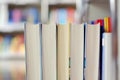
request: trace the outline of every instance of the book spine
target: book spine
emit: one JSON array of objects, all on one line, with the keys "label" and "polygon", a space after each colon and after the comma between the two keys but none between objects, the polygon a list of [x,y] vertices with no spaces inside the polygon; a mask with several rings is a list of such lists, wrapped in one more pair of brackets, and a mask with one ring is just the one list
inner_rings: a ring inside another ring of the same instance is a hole
[{"label": "book spine", "polygon": [[82,25],[72,25],[71,28],[71,33],[70,31],[71,36],[70,40],[71,44],[70,46],[71,48],[70,47],[71,51],[70,49],[71,53],[70,51],[71,55],[70,53],[71,61],[71,70],[70,74],[71,72],[70,79],[73,80],[83,80],[83,64],[84,66],[83,62],[84,58],[83,60],[84,56],[84,24],[80,24]]},{"label": "book spine", "polygon": [[[26,80],[42,80],[42,52],[41,47],[42,49],[41,44],[41,27],[40,25],[36,25],[30,24],[27,23],[25,26],[25,46],[26,50],[25,48],[26,52]],[[30,34],[31,32],[32,34],[32,35]]]},{"label": "book spine", "polygon": [[58,54],[57,57],[58,55],[58,66],[57,64],[58,70],[57,68],[58,72],[58,75],[57,73],[58,80],[69,80],[69,61],[70,49],[69,45],[70,47],[70,29],[69,25],[58,25],[57,31],[58,30],[57,36],[58,38],[57,37],[58,43],[57,44],[58,52],[57,50]]},{"label": "book spine", "polygon": [[47,25],[48,24],[43,24],[42,27],[42,54],[43,52],[42,58],[42,60],[43,64],[42,62],[43,69],[42,67],[43,71],[43,80],[56,80],[56,25],[55,24],[51,24]]}]

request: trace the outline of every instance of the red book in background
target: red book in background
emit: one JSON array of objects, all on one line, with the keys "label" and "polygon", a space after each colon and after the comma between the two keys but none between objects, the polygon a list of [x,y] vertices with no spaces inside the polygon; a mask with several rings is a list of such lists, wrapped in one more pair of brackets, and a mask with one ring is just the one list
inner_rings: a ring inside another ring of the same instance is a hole
[{"label": "red book in background", "polygon": [[95,24],[100,23],[100,26],[103,26],[103,22],[102,19],[99,19],[95,21]]},{"label": "red book in background", "polygon": [[103,33],[104,31],[104,20],[103,19],[99,19],[94,22],[96,24],[100,23],[100,26],[102,30]]},{"label": "red book in background", "polygon": [[108,17],[108,32],[109,32],[113,31],[111,29],[111,19],[112,18]]},{"label": "red book in background", "polygon": [[74,21],[74,8],[67,8],[67,22],[69,23],[73,23]]}]

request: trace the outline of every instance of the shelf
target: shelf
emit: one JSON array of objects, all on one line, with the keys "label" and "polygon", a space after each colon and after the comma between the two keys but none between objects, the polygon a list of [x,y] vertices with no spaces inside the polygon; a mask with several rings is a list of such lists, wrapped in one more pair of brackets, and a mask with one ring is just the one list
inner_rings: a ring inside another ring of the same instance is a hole
[{"label": "shelf", "polygon": [[21,55],[0,55],[0,61],[3,60],[25,60],[25,56]]},{"label": "shelf", "polygon": [[40,4],[40,0],[0,0],[0,4],[14,4],[19,5],[32,4]]},{"label": "shelf", "polygon": [[6,60],[1,60],[0,63],[0,72],[2,70],[6,71],[7,69],[8,71],[12,69],[16,69],[25,71],[25,61],[21,60],[10,60],[4,61]]},{"label": "shelf", "polygon": [[15,32],[23,32],[24,30],[24,23],[16,23],[12,24],[0,25],[0,32],[8,32],[6,33]]},{"label": "shelf", "polygon": [[54,0],[50,0],[49,3],[49,5],[55,5],[59,4],[64,5],[76,4],[76,0],[56,0],[58,1]]}]

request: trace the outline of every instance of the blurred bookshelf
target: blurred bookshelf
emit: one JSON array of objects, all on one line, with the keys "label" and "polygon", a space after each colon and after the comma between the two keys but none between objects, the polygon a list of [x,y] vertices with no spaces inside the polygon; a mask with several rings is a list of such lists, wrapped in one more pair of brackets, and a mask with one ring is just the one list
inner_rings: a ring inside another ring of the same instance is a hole
[{"label": "blurred bookshelf", "polygon": [[25,75],[26,71],[25,66],[25,53],[24,36],[24,26],[26,21],[29,21],[34,23],[38,23],[40,19],[40,1],[38,0],[2,0],[4,1],[0,1],[0,18],[1,16],[0,23],[0,80],[25,80]]},{"label": "blurred bookshelf", "polygon": [[[0,67],[0,74],[5,73],[2,71],[3,65],[10,67],[8,66],[14,64],[15,65],[17,63],[13,63],[16,61],[18,61],[17,64],[20,62],[22,61],[23,64],[20,63],[19,65],[22,66],[22,67],[24,71],[22,73],[24,74],[21,76],[25,76],[25,59],[24,40],[24,36],[23,38],[24,32],[24,23],[27,21],[35,23],[37,23],[41,22],[41,17],[42,19],[41,12],[43,12],[44,14],[42,15],[48,16],[47,19],[47,21],[52,22],[50,21],[55,22],[57,23],[57,19],[60,20],[62,20],[65,17],[68,22],[76,22],[76,21],[80,22],[84,21],[88,22],[99,18],[101,19],[105,17],[106,16],[110,16],[110,9],[109,0],[84,0],[84,4],[88,6],[82,6],[82,10],[78,8],[80,4],[78,0],[50,0],[46,3],[44,3],[48,5],[45,7],[41,7],[42,5],[43,0],[0,0],[0,18],[1,16],[0,23],[0,64],[1,62]],[[62,18],[60,17],[64,11],[66,16],[61,16],[64,17]],[[24,79],[7,79],[10,80],[26,80]],[[5,46],[10,49],[7,50],[4,48]],[[44,12],[45,9],[49,10],[45,13]],[[0,76],[0,80],[6,80],[1,78],[1,74]],[[9,61],[10,61],[14,61],[10,64]],[[58,17],[54,18],[56,17],[53,15],[57,15]],[[7,71],[5,71],[6,73],[4,74],[7,74]],[[19,37],[22,35],[22,38]],[[5,65],[6,62],[7,65]],[[13,73],[11,74],[16,74],[14,73]],[[79,20],[81,19],[82,21]],[[11,47],[12,44],[12,49]],[[19,48],[17,49],[14,48]],[[97,15],[96,13],[97,11]],[[7,45],[6,43],[7,41]],[[5,51],[7,52],[4,52]],[[4,65],[3,63],[4,62]],[[18,72],[19,74],[19,71]]]}]

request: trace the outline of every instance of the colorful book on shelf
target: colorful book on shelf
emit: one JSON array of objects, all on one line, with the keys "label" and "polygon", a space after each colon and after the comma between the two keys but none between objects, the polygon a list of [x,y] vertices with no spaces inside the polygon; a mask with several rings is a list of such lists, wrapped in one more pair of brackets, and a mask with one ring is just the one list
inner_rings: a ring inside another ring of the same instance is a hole
[{"label": "colorful book on shelf", "polygon": [[17,23],[20,22],[21,22],[22,17],[22,13],[21,9],[15,8],[17,9],[12,10],[12,21]]},{"label": "colorful book on shelf", "polygon": [[18,23],[27,21],[32,23],[36,23],[35,24],[39,22],[39,14],[38,9],[34,7],[26,8],[27,7],[23,8],[24,9],[17,7],[19,8],[15,7],[17,8],[10,9],[9,12],[9,17],[8,22],[11,23]]},{"label": "colorful book on shelf", "polygon": [[105,17],[104,20],[104,31],[107,32],[108,32],[108,17]]},{"label": "colorful book on shelf", "polygon": [[67,12],[65,8],[61,8],[57,10],[57,23],[59,24],[63,24],[67,23]]},{"label": "colorful book on shelf", "polygon": [[27,21],[30,22],[34,23],[35,24],[39,22],[38,18],[39,20],[38,14],[38,10],[36,8],[32,7],[33,8],[28,8],[27,13]]},{"label": "colorful book on shelf", "polygon": [[75,12],[74,8],[70,8],[72,7],[68,8],[57,8],[59,9],[55,8],[51,9],[50,14],[50,20],[49,18],[50,21],[49,22],[61,24],[69,23],[73,23],[74,21],[74,12]]},{"label": "colorful book on shelf", "polygon": [[74,21],[74,12],[75,12],[74,8],[66,8],[67,12],[67,23],[73,23]]}]

